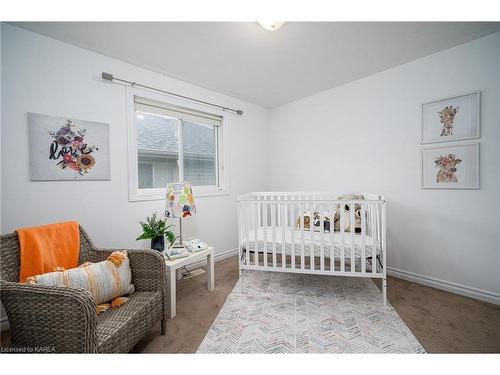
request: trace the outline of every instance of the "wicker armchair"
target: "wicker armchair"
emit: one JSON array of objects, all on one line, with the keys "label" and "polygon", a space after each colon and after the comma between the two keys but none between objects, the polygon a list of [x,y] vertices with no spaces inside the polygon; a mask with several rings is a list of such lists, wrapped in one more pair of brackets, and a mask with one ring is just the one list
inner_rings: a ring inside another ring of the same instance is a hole
[{"label": "wicker armchair", "polygon": [[[161,320],[161,335],[166,334],[166,285],[165,266],[163,258],[158,252],[147,250],[128,250],[135,292],[130,295],[130,300],[118,309],[109,310],[97,315],[95,302],[89,292],[81,289],[22,284],[18,283],[19,267],[19,242],[16,232],[0,236],[0,290],[1,300],[6,310],[10,325],[12,348],[32,347],[44,347],[50,351],[76,353],[117,353],[130,351],[136,343]],[[80,228],[80,264],[86,261],[96,262],[104,260],[114,249],[97,249],[81,226]]]}]

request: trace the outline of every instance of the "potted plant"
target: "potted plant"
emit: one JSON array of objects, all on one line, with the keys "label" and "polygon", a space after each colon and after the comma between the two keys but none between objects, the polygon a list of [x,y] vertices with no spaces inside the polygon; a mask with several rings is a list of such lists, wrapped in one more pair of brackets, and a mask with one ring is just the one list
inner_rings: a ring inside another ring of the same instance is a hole
[{"label": "potted plant", "polygon": [[145,222],[139,221],[142,228],[143,232],[136,240],[151,239],[151,248],[159,251],[163,251],[165,247],[164,238],[166,237],[169,243],[168,245],[169,249],[173,244],[175,242],[176,238],[173,231],[169,230],[173,225],[166,226],[166,222],[164,219],[158,218],[155,212],[151,217],[147,217]]}]

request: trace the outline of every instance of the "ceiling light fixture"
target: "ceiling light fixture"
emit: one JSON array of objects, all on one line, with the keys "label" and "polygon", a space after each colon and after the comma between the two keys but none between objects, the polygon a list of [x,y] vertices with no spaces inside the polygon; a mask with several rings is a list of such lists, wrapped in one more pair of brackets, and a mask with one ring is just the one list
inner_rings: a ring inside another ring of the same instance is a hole
[{"label": "ceiling light fixture", "polygon": [[270,21],[257,21],[258,24],[262,27],[267,30],[273,31],[277,30],[282,27],[285,23],[286,22]]}]

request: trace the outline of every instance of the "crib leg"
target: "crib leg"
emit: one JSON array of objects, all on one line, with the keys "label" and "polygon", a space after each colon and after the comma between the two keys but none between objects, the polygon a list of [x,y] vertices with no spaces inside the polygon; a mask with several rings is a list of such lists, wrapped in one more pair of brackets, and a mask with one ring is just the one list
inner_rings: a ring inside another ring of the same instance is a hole
[{"label": "crib leg", "polygon": [[384,306],[387,306],[387,280],[385,276],[382,281],[382,285],[383,301]]}]

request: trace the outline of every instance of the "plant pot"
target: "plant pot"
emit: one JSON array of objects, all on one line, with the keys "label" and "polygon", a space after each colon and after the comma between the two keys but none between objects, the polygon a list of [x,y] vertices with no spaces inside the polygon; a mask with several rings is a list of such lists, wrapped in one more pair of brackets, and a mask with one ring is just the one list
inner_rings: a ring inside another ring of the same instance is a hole
[{"label": "plant pot", "polygon": [[151,249],[153,249],[159,251],[163,251],[164,249],[164,236],[158,236],[151,239]]}]

